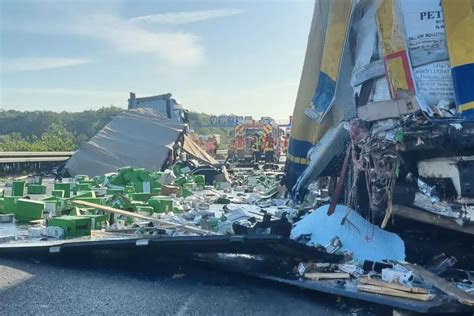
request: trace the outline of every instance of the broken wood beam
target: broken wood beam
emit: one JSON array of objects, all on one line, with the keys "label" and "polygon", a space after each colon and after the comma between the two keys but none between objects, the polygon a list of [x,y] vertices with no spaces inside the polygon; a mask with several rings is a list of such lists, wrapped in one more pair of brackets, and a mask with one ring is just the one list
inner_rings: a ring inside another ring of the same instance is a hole
[{"label": "broken wood beam", "polygon": [[332,215],[335,211],[336,205],[338,204],[347,172],[348,172],[349,160],[351,157],[351,150],[352,148],[350,142],[347,147],[345,157],[338,181],[334,192],[333,193],[329,208],[328,209],[327,214],[328,216]]},{"label": "broken wood beam", "polygon": [[106,212],[106,213],[117,214],[130,217],[144,220],[157,223],[161,225],[169,226],[173,228],[180,229],[190,232],[205,235],[217,235],[217,233],[211,231],[205,230],[187,225],[179,224],[164,220],[127,211],[111,207],[84,201],[77,200],[73,200],[71,204],[78,205],[93,208]]},{"label": "broken wood beam", "polygon": [[455,286],[455,285],[449,282],[438,276],[432,272],[420,266],[413,264],[408,263],[404,263],[403,266],[408,269],[412,271],[416,274],[420,276],[426,281],[430,283],[437,288],[449,296],[455,299],[459,302],[466,305],[474,306],[474,295],[471,295]]},{"label": "broken wood beam", "polygon": [[370,285],[358,284],[357,289],[361,291],[385,295],[398,297],[403,298],[423,301],[427,301],[432,300],[435,296],[435,294],[431,294],[411,293],[407,292],[389,288],[376,286],[374,285]]},{"label": "broken wood beam", "polygon": [[304,277],[311,280],[321,280],[340,279],[349,279],[351,274],[347,273],[322,273],[314,272],[310,272],[308,273],[304,273]]},{"label": "broken wood beam", "polygon": [[375,279],[367,278],[361,278],[358,280],[360,284],[370,285],[389,288],[402,291],[413,293],[424,294],[428,294],[429,292],[427,289],[419,287],[412,287],[394,283],[390,283],[383,281]]}]

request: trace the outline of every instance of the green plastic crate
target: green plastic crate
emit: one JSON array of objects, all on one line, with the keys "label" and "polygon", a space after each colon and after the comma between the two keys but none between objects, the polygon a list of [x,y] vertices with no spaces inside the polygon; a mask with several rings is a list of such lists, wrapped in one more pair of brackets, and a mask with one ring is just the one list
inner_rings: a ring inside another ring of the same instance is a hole
[{"label": "green plastic crate", "polygon": [[126,194],[135,193],[135,189],[134,186],[127,185],[126,187],[125,185],[124,191]]},{"label": "green plastic crate", "polygon": [[154,208],[154,212],[159,213],[163,213],[173,211],[173,202],[170,197],[166,196],[152,196],[148,201],[148,205],[153,207]]},{"label": "green plastic crate", "polygon": [[185,187],[182,190],[182,197],[184,197],[185,198],[190,196],[194,194],[193,193],[192,190],[189,189]]},{"label": "green plastic crate", "polygon": [[12,182],[12,196],[24,196],[25,188],[25,181],[21,180],[16,180]]},{"label": "green plastic crate", "polygon": [[107,188],[107,195],[117,195],[121,194],[120,195],[124,194],[124,189],[109,188],[108,190]]},{"label": "green plastic crate", "polygon": [[60,227],[64,229],[66,237],[74,237],[89,236],[91,233],[91,225],[92,221],[90,217],[84,216],[73,216],[66,215],[62,216],[53,218],[48,221],[48,227]]},{"label": "green plastic crate", "polygon": [[54,186],[54,190],[63,190],[64,192],[64,197],[66,198],[70,198],[71,196],[71,184],[69,183],[55,183]]},{"label": "green plastic crate", "polygon": [[135,192],[140,193],[150,193],[151,191],[151,185],[150,181],[143,181],[137,180],[133,182],[133,187],[134,185]]},{"label": "green plastic crate", "polygon": [[43,218],[43,211],[45,207],[45,203],[42,201],[36,201],[28,199],[19,198],[16,204],[15,216],[17,220],[24,222],[41,219]]},{"label": "green plastic crate", "polygon": [[95,192],[93,191],[78,191],[74,199],[85,198],[96,198]]},{"label": "green plastic crate", "polygon": [[91,190],[92,186],[90,183],[78,183],[80,184],[76,184],[76,190],[79,191],[86,191]]},{"label": "green plastic crate", "polygon": [[137,205],[136,207],[136,211],[139,213],[143,213],[147,215],[150,215],[154,212],[154,208],[152,206],[142,205]]},{"label": "green plastic crate", "polygon": [[135,201],[141,201],[145,202],[150,198],[150,194],[149,193],[145,193],[141,192],[139,193],[135,193],[131,194],[131,199]]},{"label": "green plastic crate", "polygon": [[102,229],[102,225],[105,225],[107,220],[108,220],[108,215],[104,214],[100,214],[102,215],[81,215],[78,217],[90,218],[91,220],[91,229],[98,230]]},{"label": "green plastic crate", "polygon": [[45,203],[45,211],[50,211],[48,212],[57,211],[63,210],[66,206],[66,199],[58,197],[53,196],[49,196],[51,197],[47,197],[40,200]]},{"label": "green plastic crate", "polygon": [[17,202],[20,197],[5,196],[3,199],[4,199],[3,204],[3,210],[0,211],[4,214],[15,213],[16,209]]},{"label": "green plastic crate", "polygon": [[203,175],[194,175],[193,178],[194,181],[198,186],[203,187],[205,186],[205,176]]},{"label": "green plastic crate", "polygon": [[29,184],[27,187],[27,194],[32,194],[30,195],[37,194],[46,194],[46,186],[42,185],[34,184]]},{"label": "green plastic crate", "polygon": [[87,202],[101,205],[105,205],[105,199],[92,197],[76,197],[71,200],[76,200],[83,201]]},{"label": "green plastic crate", "polygon": [[53,197],[64,198],[64,194],[65,194],[64,190],[52,190],[52,194],[51,194]]}]

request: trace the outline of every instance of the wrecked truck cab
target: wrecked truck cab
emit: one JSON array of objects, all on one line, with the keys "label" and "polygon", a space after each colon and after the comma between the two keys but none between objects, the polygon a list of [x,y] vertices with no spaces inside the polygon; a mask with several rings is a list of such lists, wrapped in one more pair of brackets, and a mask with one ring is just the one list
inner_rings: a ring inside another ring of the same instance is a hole
[{"label": "wrecked truck cab", "polygon": [[[320,2],[320,32],[313,24],[308,41],[308,48],[294,112],[295,121],[290,142],[286,172],[290,176],[289,187],[295,197],[302,199],[310,182],[321,181],[330,186],[331,198],[360,210],[365,216],[371,216],[376,224],[385,227],[393,214],[471,234],[474,232],[473,166],[474,162],[473,117],[474,56],[472,52],[472,41],[461,28],[472,30],[472,10],[467,3],[444,1],[386,1]],[[315,82],[308,74],[312,72],[318,74]],[[428,19],[425,12],[437,12]],[[325,176],[334,179],[322,181]],[[465,4],[465,10],[458,10]]]}]

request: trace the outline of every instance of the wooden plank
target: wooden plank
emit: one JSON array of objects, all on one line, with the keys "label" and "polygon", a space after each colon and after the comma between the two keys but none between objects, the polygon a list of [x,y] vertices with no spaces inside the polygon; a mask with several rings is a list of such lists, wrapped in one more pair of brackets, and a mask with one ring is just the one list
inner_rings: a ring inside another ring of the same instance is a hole
[{"label": "wooden plank", "polygon": [[348,279],[350,278],[350,274],[348,273],[321,273],[314,272],[310,273],[305,273],[304,276],[305,278],[313,280],[320,280],[339,279]]},{"label": "wooden plank", "polygon": [[398,205],[393,205],[392,212],[393,215],[399,216],[417,221],[423,222],[429,224],[469,234],[474,235],[474,224],[467,224],[462,227],[453,220],[453,219],[441,216],[427,211],[421,210],[406,206]]},{"label": "wooden plank", "polygon": [[438,276],[432,272],[420,266],[414,264],[406,263],[402,265],[416,274],[420,276],[426,281],[431,283],[437,288],[451,297],[456,299],[460,303],[471,306],[474,306],[474,295],[471,295],[464,291],[458,288],[453,284],[449,282]]},{"label": "wooden plank", "polygon": [[414,293],[424,294],[428,294],[429,292],[427,289],[418,287],[411,287],[394,283],[390,283],[375,279],[365,278],[361,278],[357,281],[362,284],[371,285],[389,288],[402,291]]},{"label": "wooden plank", "polygon": [[189,232],[206,235],[217,235],[217,233],[186,225],[179,224],[160,219],[139,214],[107,206],[97,204],[88,202],[87,201],[73,200],[71,204],[84,206],[97,209],[108,213],[117,214],[140,219],[148,221],[157,223],[161,225],[166,225],[174,228],[178,228]]},{"label": "wooden plank", "polygon": [[389,288],[371,285],[357,284],[357,289],[362,291],[367,292],[397,297],[410,299],[423,301],[427,301],[432,300],[435,296],[435,294],[426,294],[414,293],[410,293]]}]

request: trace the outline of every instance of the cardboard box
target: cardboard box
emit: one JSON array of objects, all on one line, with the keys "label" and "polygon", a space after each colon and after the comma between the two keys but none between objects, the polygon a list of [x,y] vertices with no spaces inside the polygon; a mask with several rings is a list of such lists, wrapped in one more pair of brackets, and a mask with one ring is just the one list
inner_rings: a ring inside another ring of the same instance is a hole
[{"label": "cardboard box", "polygon": [[163,185],[161,188],[161,195],[170,196],[173,194],[180,198],[181,194],[181,189],[179,186]]},{"label": "cardboard box", "polygon": [[417,111],[420,107],[415,97],[409,99],[389,100],[369,103],[363,106],[357,108],[357,116],[361,119],[367,121],[374,121],[389,118],[398,118],[402,115]]}]

